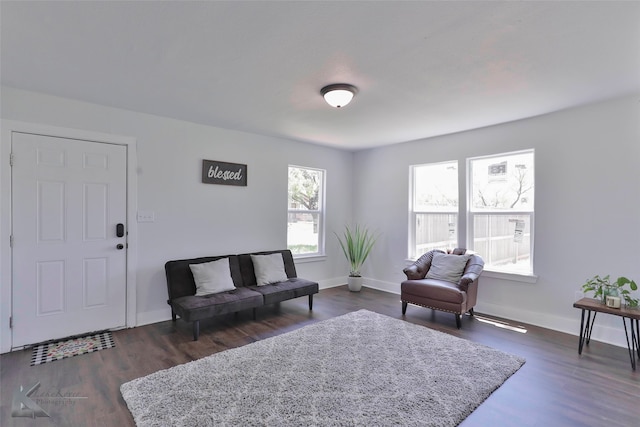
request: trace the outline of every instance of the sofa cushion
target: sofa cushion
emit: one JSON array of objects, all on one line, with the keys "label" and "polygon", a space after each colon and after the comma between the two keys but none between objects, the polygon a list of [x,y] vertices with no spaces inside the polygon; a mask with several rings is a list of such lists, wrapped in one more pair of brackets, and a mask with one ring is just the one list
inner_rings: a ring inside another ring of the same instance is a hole
[{"label": "sofa cushion", "polygon": [[426,279],[441,280],[454,283],[459,283],[470,255],[451,255],[438,252],[434,252],[429,270],[426,275]]},{"label": "sofa cushion", "polygon": [[247,309],[259,307],[263,305],[263,295],[245,287],[240,287],[230,291],[202,296],[185,296],[172,300],[172,305],[174,312],[186,321],[194,321],[209,318],[218,315],[235,312]]},{"label": "sofa cushion", "polygon": [[193,275],[196,288],[195,296],[200,296],[227,291],[235,289],[231,276],[228,257],[217,260],[204,263],[190,264],[189,267]]},{"label": "sofa cushion", "polygon": [[284,281],[262,286],[254,286],[248,287],[251,289],[262,294],[264,297],[264,303],[267,305],[311,294],[318,293],[319,289],[318,283],[299,278],[291,278]]},{"label": "sofa cushion", "polygon": [[272,253],[274,254],[262,255],[251,255],[251,259],[253,263],[257,286],[263,286],[268,284],[281,282],[287,280],[287,275],[285,271],[282,254],[278,253]]}]

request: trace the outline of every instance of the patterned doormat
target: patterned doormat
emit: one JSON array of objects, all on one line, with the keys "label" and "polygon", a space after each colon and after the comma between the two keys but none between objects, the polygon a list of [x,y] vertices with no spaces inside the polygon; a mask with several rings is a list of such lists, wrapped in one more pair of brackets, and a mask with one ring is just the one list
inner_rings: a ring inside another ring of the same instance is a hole
[{"label": "patterned doormat", "polygon": [[115,347],[115,343],[109,331],[86,336],[67,339],[41,344],[34,347],[31,360],[31,366],[37,365],[97,351]]}]

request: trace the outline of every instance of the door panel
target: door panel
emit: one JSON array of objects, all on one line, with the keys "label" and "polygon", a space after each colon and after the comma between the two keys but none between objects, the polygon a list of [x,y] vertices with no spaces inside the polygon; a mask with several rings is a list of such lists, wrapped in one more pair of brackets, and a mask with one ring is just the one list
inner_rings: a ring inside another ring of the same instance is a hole
[{"label": "door panel", "polygon": [[[14,158],[12,171],[13,299],[13,346],[15,347],[67,336],[124,326],[126,322],[126,236],[116,237],[116,223],[126,224],[126,146],[22,133],[12,133],[12,151]],[[116,249],[118,244],[125,245],[123,250]]]}]

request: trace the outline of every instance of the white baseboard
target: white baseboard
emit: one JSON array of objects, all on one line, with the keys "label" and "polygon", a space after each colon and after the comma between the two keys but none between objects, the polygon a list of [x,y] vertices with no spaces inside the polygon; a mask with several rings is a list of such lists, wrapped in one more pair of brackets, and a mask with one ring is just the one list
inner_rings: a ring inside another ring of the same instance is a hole
[{"label": "white baseboard", "polygon": [[363,286],[373,289],[395,294],[400,295],[400,283],[394,283],[381,281],[370,278],[364,278],[363,282]]},{"label": "white baseboard", "polygon": [[[567,317],[548,315],[543,315],[538,312],[525,310],[482,302],[478,302],[475,308],[477,312],[510,320],[524,323],[572,335],[578,337],[580,330],[580,312],[576,311],[576,317]],[[591,337],[592,340],[626,348],[627,344],[623,327],[613,327],[605,325],[599,325],[596,321]],[[369,278],[364,278],[363,286],[378,290],[400,295],[400,283],[385,282]],[[578,345],[578,340],[576,337],[576,352]]]},{"label": "white baseboard", "polygon": [[[580,312],[576,310],[576,317],[566,317],[550,315],[519,308],[507,307],[483,302],[479,302],[475,308],[477,312],[510,320],[524,323],[576,336],[579,337],[581,319]],[[591,337],[592,340],[626,348],[627,346],[623,327],[613,327],[605,325],[599,325],[595,322]],[[576,352],[578,345],[578,340],[576,337]]]},{"label": "white baseboard", "polygon": [[[567,317],[548,315],[544,315],[538,312],[488,303],[480,301],[475,308],[477,312],[510,320],[516,322],[521,322],[540,327],[577,336],[580,330],[580,316],[578,310],[575,317]],[[623,328],[600,325],[596,322],[591,336],[592,340],[626,348],[627,344]],[[169,308],[150,312],[137,313],[137,326],[141,326],[164,321],[171,320],[171,312]],[[363,287],[374,289],[400,295],[400,283],[387,282],[364,277]],[[319,281],[319,289],[325,289],[345,285],[346,277],[340,277]],[[576,352],[578,344],[576,337]]]},{"label": "white baseboard", "polygon": [[[374,289],[382,291],[396,294],[400,295],[400,283],[395,283],[387,282],[376,280],[371,278],[363,277],[363,287]],[[326,289],[334,287],[346,285],[346,277],[340,277],[338,278],[330,279],[319,282],[319,289]]]},{"label": "white baseboard", "polygon": [[328,279],[319,281],[319,289],[325,289],[346,285],[346,277],[340,277],[338,278]]}]

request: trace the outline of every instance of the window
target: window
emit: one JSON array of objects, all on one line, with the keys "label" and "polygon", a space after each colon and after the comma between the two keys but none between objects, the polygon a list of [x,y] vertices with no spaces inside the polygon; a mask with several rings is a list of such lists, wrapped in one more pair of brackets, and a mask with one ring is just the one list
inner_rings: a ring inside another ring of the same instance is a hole
[{"label": "window", "polygon": [[533,263],[534,185],[534,151],[529,151],[502,154],[493,156],[469,159],[469,211],[467,228],[469,247],[480,254],[485,262],[485,270],[527,275],[533,275]]},{"label": "window", "polygon": [[324,170],[293,166],[288,167],[288,212],[287,247],[291,250],[295,257],[319,255],[324,255],[324,190],[325,174]]},{"label": "window", "polygon": [[411,206],[409,256],[415,258],[432,249],[451,249],[457,246],[458,199],[458,161],[449,162],[411,166],[411,174],[412,201]]}]

